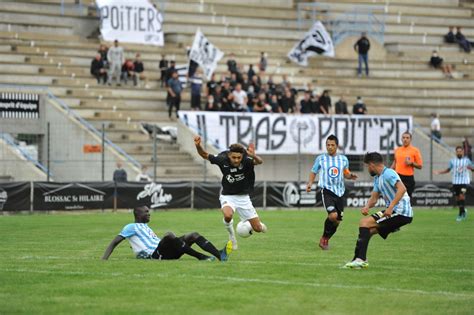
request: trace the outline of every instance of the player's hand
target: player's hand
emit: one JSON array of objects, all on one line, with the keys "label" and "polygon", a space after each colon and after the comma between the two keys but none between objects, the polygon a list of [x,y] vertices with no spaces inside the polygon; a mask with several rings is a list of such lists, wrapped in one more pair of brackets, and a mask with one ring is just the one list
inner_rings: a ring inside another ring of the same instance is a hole
[{"label": "player's hand", "polygon": [[356,180],[358,177],[358,175],[354,173],[351,173],[350,176],[351,181],[352,180]]},{"label": "player's hand", "polygon": [[387,208],[384,213],[384,216],[387,217],[391,217],[393,212],[393,209],[391,208]]},{"label": "player's hand", "polygon": [[310,183],[308,183],[306,188],[306,192],[309,192],[307,193],[311,192],[312,188],[312,184]]},{"label": "player's hand", "polygon": [[255,155],[255,145],[254,143],[250,143],[247,149],[247,154],[252,157],[256,156]]},{"label": "player's hand", "polygon": [[367,216],[369,213],[369,208],[367,207],[365,207],[361,209],[361,211],[362,215]]},{"label": "player's hand", "polygon": [[195,136],[194,138],[194,142],[196,146],[202,145],[201,144],[201,137],[199,136]]}]

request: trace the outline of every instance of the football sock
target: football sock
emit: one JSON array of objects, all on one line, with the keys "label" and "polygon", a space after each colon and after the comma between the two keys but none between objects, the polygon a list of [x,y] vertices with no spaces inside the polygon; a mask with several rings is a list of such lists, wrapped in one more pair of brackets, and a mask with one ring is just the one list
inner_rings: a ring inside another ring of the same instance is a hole
[{"label": "football sock", "polygon": [[181,251],[200,260],[204,260],[209,258],[210,257],[196,251],[189,246],[183,241],[178,238],[175,238],[173,241],[174,246],[175,246]]},{"label": "football sock", "polygon": [[326,219],[324,225],[323,237],[324,237],[328,239],[332,237],[335,233],[338,227],[338,224],[333,222],[327,218]]},{"label": "football sock", "polygon": [[197,238],[195,242],[200,248],[210,253],[214,256],[220,259],[220,253],[218,249],[210,242],[205,238],[202,236],[201,236]]},{"label": "football sock", "polygon": [[227,231],[228,231],[230,237],[234,239],[235,239],[235,231],[233,225],[233,218],[230,222],[226,222],[224,218],[223,221],[223,222],[225,226]]},{"label": "football sock", "polygon": [[465,211],[465,201],[463,200],[458,200],[457,203],[459,207],[459,216],[460,216],[464,215]]},{"label": "football sock", "polygon": [[354,255],[354,259],[359,258],[365,261],[368,259],[366,258],[368,245],[371,236],[370,231],[370,229],[365,227],[359,227],[359,236],[357,241]]}]

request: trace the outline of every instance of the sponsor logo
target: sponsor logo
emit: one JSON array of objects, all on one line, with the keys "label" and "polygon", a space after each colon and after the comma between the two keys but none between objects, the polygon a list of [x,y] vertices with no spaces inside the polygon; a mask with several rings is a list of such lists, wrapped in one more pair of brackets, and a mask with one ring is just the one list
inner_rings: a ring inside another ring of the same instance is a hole
[{"label": "sponsor logo", "polygon": [[[72,184],[65,185],[53,190],[43,193],[43,199],[44,203],[50,203],[65,204],[64,208],[68,210],[84,209],[86,203],[104,202],[105,197],[106,193],[97,189],[91,187],[80,183],[70,183]],[[82,189],[74,193],[69,190],[78,188]]]},{"label": "sponsor logo", "polygon": [[226,176],[226,180],[230,183],[232,184],[232,183],[240,181],[244,179],[245,179],[245,178],[244,174],[235,174],[234,176],[229,174],[229,175]]},{"label": "sponsor logo", "polygon": [[283,191],[283,199],[284,203],[288,206],[292,206],[297,205],[300,199],[299,189],[298,188],[294,183],[289,182],[287,183],[286,183],[284,188]]},{"label": "sponsor logo", "polygon": [[446,188],[442,188],[437,186],[433,184],[428,184],[421,187],[415,189],[412,195],[414,201],[414,205],[425,206],[444,206],[449,205],[453,195],[452,191]]},{"label": "sponsor logo", "polygon": [[334,178],[338,177],[339,175],[339,170],[338,168],[333,166],[328,169],[328,173],[329,177]]},{"label": "sponsor logo", "polygon": [[312,118],[308,117],[299,117],[291,121],[290,128],[290,133],[292,138],[295,143],[298,143],[298,139],[300,139],[300,143],[305,146],[311,142],[315,133],[316,128],[315,123]]},{"label": "sponsor logo", "polygon": [[137,200],[139,200],[147,197],[151,197],[151,203],[150,208],[156,208],[164,206],[166,206],[173,198],[172,194],[169,194],[165,193],[164,188],[163,190],[162,184],[150,183],[144,186],[144,190],[140,192],[137,196]]}]

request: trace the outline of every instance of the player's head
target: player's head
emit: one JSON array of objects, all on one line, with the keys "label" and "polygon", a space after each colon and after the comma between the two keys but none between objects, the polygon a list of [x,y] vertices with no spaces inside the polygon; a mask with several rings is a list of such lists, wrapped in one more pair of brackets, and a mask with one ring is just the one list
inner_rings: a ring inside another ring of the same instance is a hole
[{"label": "player's head", "polygon": [[412,134],[410,132],[406,131],[402,134],[402,143],[404,147],[408,147],[411,143],[412,139]]},{"label": "player's head", "polygon": [[326,140],[326,148],[329,155],[335,155],[337,151],[338,145],[339,144],[338,139],[335,135],[330,135]]},{"label": "player's head", "polygon": [[456,149],[456,155],[458,158],[462,158],[464,155],[464,148],[461,146],[457,146]]},{"label": "player's head", "polygon": [[244,147],[240,144],[232,144],[229,148],[228,155],[231,165],[237,168],[240,164],[246,151]]},{"label": "player's head", "polygon": [[146,206],[141,206],[140,207],[136,207],[133,211],[135,219],[135,222],[140,223],[148,223],[150,220],[150,212],[148,207]]},{"label": "player's head", "polygon": [[370,175],[373,176],[380,174],[383,169],[384,164],[383,163],[383,158],[381,154],[377,152],[367,152],[364,157],[364,164],[368,165],[367,166],[367,169]]}]

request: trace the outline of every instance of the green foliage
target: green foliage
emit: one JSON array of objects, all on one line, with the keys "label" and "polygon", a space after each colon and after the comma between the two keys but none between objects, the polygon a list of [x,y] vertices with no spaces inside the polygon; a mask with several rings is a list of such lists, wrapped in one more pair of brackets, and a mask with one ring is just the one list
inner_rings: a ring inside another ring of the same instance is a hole
[{"label": "green foliage", "polygon": [[[134,259],[127,241],[119,245],[108,262],[100,259],[106,247],[125,224],[133,221],[132,213],[108,213],[45,215],[0,216],[0,314],[161,314],[418,314],[472,314],[474,307],[474,248],[472,244],[474,219],[455,223],[455,210],[417,210],[413,223],[392,235],[385,241],[376,235],[370,242],[368,256],[370,267],[366,270],[346,270],[339,268],[352,257],[358,230],[359,212],[348,209],[341,227],[330,242],[331,250],[322,252],[317,246],[326,214],[321,211],[286,211],[261,211],[260,216],[270,229],[268,233],[254,235],[247,239],[239,239],[239,250],[233,253],[227,263],[198,261],[189,256],[177,261],[147,261]],[[171,230],[179,235],[192,231],[198,231],[219,247],[224,245],[227,237],[220,213],[215,211],[163,211],[153,213],[149,226],[159,235]]]}]

